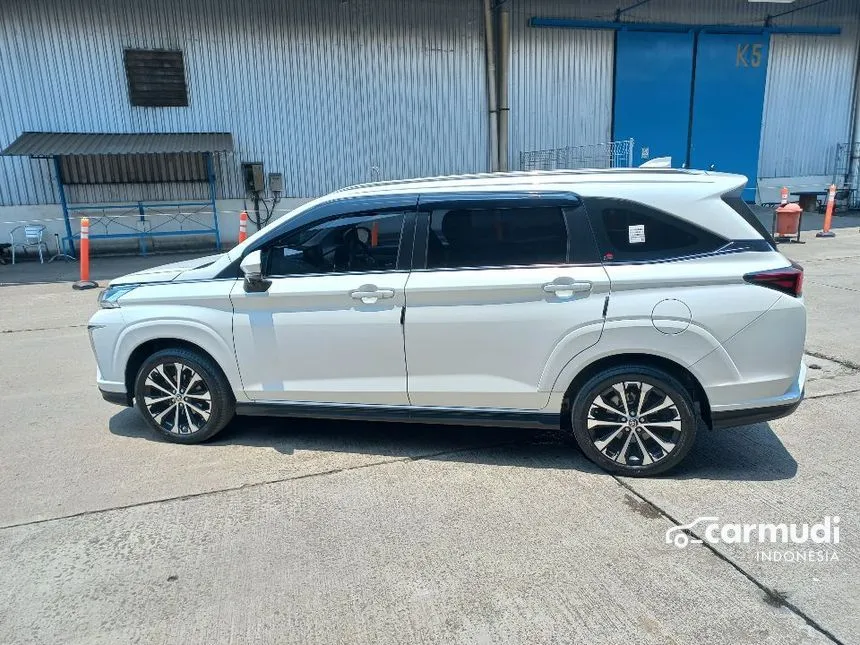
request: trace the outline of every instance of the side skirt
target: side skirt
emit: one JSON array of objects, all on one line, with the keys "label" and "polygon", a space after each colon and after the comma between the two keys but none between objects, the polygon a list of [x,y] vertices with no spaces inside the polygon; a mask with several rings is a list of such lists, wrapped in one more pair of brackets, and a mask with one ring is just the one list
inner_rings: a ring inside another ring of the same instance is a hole
[{"label": "side skirt", "polygon": [[552,413],[481,408],[454,408],[345,404],[334,404],[299,402],[256,401],[236,403],[236,414],[250,416],[273,416],[301,418],[335,419],[383,422],[405,422],[434,424],[534,428],[560,428],[561,415],[557,413]]}]

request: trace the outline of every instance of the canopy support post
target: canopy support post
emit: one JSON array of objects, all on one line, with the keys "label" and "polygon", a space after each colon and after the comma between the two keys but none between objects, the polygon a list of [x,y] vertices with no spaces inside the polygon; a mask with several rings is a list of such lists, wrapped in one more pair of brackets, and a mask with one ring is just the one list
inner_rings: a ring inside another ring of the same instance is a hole
[{"label": "canopy support post", "polygon": [[213,216],[213,222],[216,245],[216,250],[221,251],[221,244],[216,201],[216,179],[213,161],[213,153],[207,152],[205,156],[207,174],[209,186],[209,193]]},{"label": "canopy support post", "polygon": [[74,239],[71,227],[68,205],[65,193],[60,161],[60,156],[54,154],[53,161],[57,181],[58,191],[61,207],[63,212],[66,232],[65,245],[66,249],[70,256],[75,257]]}]

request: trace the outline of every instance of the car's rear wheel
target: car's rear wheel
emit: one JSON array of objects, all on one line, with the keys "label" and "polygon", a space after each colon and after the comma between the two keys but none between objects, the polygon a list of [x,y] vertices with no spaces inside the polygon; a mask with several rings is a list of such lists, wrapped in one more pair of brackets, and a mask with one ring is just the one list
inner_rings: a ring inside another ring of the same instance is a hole
[{"label": "car's rear wheel", "polygon": [[694,442],[697,425],[697,419],[690,393],[678,380],[662,370],[646,366],[629,365],[612,368],[598,374],[587,381],[575,395],[571,408],[571,418],[573,433],[578,444],[588,458],[607,471],[630,476],[647,476],[664,472],[676,466],[688,453]]},{"label": "car's rear wheel", "polygon": [[158,351],[148,358],[139,368],[135,383],[135,404],[149,424],[158,434],[172,442],[190,444],[204,441],[212,437],[224,427],[234,415],[235,404],[229,384],[219,368],[208,357],[193,351],[178,348]]}]

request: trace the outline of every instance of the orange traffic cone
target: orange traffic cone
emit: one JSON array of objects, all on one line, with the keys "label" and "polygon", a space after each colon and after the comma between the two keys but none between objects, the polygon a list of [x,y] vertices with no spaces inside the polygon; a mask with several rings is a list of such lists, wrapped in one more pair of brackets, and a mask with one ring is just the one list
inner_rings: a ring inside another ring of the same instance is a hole
[{"label": "orange traffic cone", "polygon": [[823,230],[817,233],[815,237],[828,238],[835,237],[835,233],[831,231],[832,217],[835,204],[835,200],[836,188],[835,184],[831,184],[830,189],[829,187],[825,216],[823,226]]},{"label": "orange traffic cone", "polygon": [[247,238],[247,229],[248,215],[247,211],[243,210],[240,215],[239,226],[238,242],[240,243],[244,242]]},{"label": "orange traffic cone", "polygon": [[80,280],[76,282],[72,285],[73,289],[80,290],[95,288],[99,286],[97,282],[90,280],[89,273],[89,218],[83,217],[80,223]]}]

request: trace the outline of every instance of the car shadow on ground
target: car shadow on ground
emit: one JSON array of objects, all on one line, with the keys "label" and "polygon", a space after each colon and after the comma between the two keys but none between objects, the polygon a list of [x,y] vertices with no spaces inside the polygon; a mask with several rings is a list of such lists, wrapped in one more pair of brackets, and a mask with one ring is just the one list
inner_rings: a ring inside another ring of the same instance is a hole
[{"label": "car shadow on ground", "polygon": [[[238,445],[273,449],[288,457],[301,450],[376,455],[385,458],[434,459],[491,465],[537,468],[573,469],[585,472],[601,472],[583,456],[569,434],[560,430],[543,430],[394,423],[380,423],[258,417],[236,417],[216,438],[201,446]],[[752,481],[773,481],[793,478],[797,470],[797,463],[767,423],[728,430],[710,431],[702,428],[691,452],[679,466],[664,477],[671,479],[702,479]],[[135,409],[124,409],[110,419],[109,429],[115,435],[159,442],[165,441],[153,433]]]}]

